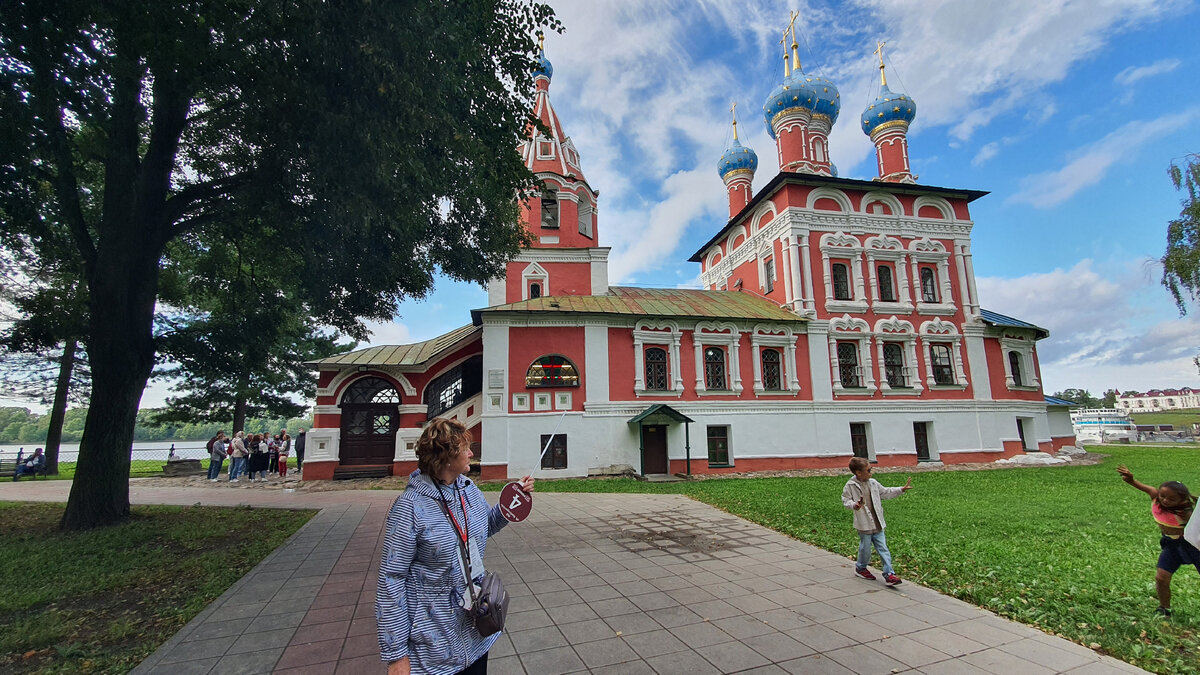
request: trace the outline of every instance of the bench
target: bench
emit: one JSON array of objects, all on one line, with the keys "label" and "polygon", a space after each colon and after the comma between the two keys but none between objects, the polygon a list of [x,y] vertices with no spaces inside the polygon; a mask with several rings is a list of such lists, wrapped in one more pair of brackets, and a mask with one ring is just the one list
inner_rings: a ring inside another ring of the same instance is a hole
[{"label": "bench", "polygon": [[[17,460],[15,459],[0,459],[0,477],[14,477],[17,466]],[[45,464],[43,467],[32,474],[35,479],[39,476],[47,476]]]}]

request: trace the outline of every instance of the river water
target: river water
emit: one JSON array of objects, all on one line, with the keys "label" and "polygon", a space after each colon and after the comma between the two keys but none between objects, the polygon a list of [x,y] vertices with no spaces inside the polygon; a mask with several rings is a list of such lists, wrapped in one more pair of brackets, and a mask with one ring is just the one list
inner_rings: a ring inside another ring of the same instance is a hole
[{"label": "river water", "polygon": [[[166,460],[173,443],[175,447],[177,457],[189,459],[207,459],[208,454],[205,448],[206,441],[172,441],[160,442],[137,442],[133,444],[131,457],[135,460]],[[8,459],[15,458],[20,449],[24,448],[26,458],[38,447],[44,447],[44,443],[27,443],[24,444],[0,445],[0,458]],[[77,462],[79,443],[64,443],[60,445],[59,462]]]}]

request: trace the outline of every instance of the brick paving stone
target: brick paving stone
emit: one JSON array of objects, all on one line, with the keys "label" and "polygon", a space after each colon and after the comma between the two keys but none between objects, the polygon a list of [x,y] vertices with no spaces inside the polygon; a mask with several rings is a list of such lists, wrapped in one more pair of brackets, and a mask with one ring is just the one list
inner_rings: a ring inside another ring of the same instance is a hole
[{"label": "brick paving stone", "polygon": [[574,650],[577,655],[589,669],[632,661],[640,660],[639,655],[630,648],[622,639],[613,637],[607,639],[575,645]]},{"label": "brick paving stone", "polygon": [[734,672],[768,664],[769,660],[746,645],[737,640],[718,644],[698,647],[694,650],[715,666],[722,672]]},{"label": "brick paving stone", "polygon": [[626,643],[644,659],[664,654],[689,650],[689,646],[679,640],[666,630],[659,630],[622,636]]},{"label": "brick paving stone", "polygon": [[556,675],[584,670],[585,666],[573,649],[569,647],[560,647],[520,655],[520,659],[527,672],[539,675]]},{"label": "brick paving stone", "polygon": [[837,662],[821,654],[816,654],[784,662],[779,665],[788,672],[799,675],[859,675],[854,671],[848,669]]},{"label": "brick paving stone", "polygon": [[660,675],[702,675],[717,674],[722,672],[697,653],[690,651],[681,651],[647,658],[646,662]]}]

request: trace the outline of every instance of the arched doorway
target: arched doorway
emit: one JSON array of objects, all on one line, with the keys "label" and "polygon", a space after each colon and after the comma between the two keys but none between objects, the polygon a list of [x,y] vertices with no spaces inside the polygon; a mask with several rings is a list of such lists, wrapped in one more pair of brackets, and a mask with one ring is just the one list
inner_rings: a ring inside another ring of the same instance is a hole
[{"label": "arched doorway", "polygon": [[395,456],[395,440],[399,422],[399,395],[391,383],[379,377],[369,376],[353,382],[346,390],[342,397],[340,407],[341,413],[340,460],[341,465],[375,465],[392,463]]}]

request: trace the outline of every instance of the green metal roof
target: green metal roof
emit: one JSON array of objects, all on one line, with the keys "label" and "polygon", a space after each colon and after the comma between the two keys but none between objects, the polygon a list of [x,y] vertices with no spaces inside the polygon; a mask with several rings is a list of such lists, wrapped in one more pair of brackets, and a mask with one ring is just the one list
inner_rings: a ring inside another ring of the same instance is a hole
[{"label": "green metal roof", "polygon": [[480,325],[482,313],[512,312],[517,313],[572,313],[667,317],[677,317],[802,322],[806,320],[768,300],[744,291],[714,291],[683,289],[644,288],[612,286],[607,295],[577,296],[550,296],[471,311],[475,325]]},{"label": "green metal roof", "polygon": [[415,366],[429,362],[474,333],[482,331],[474,325],[466,325],[427,341],[405,345],[392,345],[372,347],[353,351],[328,358],[306,362],[312,366],[326,366],[330,365],[343,366],[370,365]]}]

